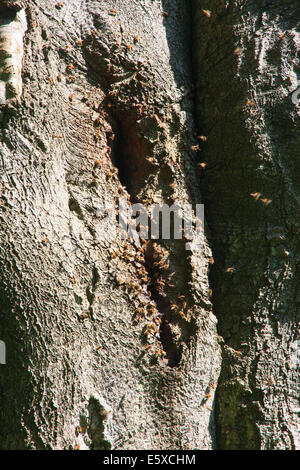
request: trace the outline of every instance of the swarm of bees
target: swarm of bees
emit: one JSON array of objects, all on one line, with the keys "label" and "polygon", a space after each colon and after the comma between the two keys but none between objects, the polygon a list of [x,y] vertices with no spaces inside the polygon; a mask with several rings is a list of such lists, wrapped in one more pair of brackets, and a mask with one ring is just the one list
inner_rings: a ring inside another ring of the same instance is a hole
[{"label": "swarm of bees", "polygon": [[172,312],[176,312],[181,318],[186,319],[186,315],[185,311],[187,304],[185,297],[183,294],[179,294],[177,298],[177,303],[172,303],[170,306],[171,313]]}]

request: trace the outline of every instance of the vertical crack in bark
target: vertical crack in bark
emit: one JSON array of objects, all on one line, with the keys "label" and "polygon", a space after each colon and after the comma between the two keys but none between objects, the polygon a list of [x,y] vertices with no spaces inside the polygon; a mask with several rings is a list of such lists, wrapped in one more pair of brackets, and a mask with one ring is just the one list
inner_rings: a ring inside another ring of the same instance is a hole
[{"label": "vertical crack in bark", "polygon": [[[115,128],[115,138],[112,144],[112,162],[118,169],[118,174],[120,182],[126,189],[130,197],[130,202],[135,203],[144,202],[144,198],[147,198],[147,191],[144,187],[147,179],[162,171],[157,163],[153,164],[154,158],[152,151],[139,134],[138,116],[133,112],[118,111],[117,104],[111,114],[112,118],[115,123],[112,128]],[[151,220],[149,216],[149,229],[147,234],[147,240],[144,241],[145,255],[145,266],[148,278],[147,290],[157,309],[157,318],[159,318],[159,341],[161,342],[164,353],[170,367],[175,367],[179,365],[181,357],[181,352],[174,338],[174,334],[169,322],[171,303],[164,291],[165,282],[169,278],[166,276],[168,252],[163,246],[163,240],[158,240],[155,242],[148,240],[148,235],[151,239]],[[146,324],[145,331],[147,336],[148,326]],[[142,228],[138,227],[142,232]],[[159,257],[161,258],[155,261]]]},{"label": "vertical crack in bark", "polygon": [[101,404],[97,398],[91,397],[88,404],[88,418],[82,416],[80,430],[82,434],[87,433],[91,441],[90,448],[92,450],[108,450],[111,448],[111,444],[105,437],[105,427],[106,421],[108,417],[109,411]]},{"label": "vertical crack in bark", "polygon": [[[169,265],[168,262],[168,255],[166,250],[156,242],[150,241],[147,245],[146,254],[146,264],[150,279],[149,291],[157,306],[158,310],[161,314],[160,333],[160,340],[170,367],[175,367],[179,365],[181,357],[181,349],[176,343],[170,322],[171,304],[170,300],[164,291],[164,283],[163,276]],[[171,321],[175,321],[173,317]]]},{"label": "vertical crack in bark", "polygon": [[[89,40],[85,46],[86,61],[92,65],[95,79],[101,74],[100,86],[105,90],[106,97],[102,104],[114,134],[113,139],[108,135],[108,144],[111,149],[110,154],[111,162],[118,170],[117,174],[120,182],[120,194],[127,195],[130,203],[139,203],[149,207],[153,202],[152,196],[157,190],[161,191],[161,203],[174,203],[172,193],[176,183],[171,165],[165,164],[166,151],[164,147],[166,139],[163,122],[160,123],[154,104],[149,105],[148,100],[151,93],[151,75],[145,64],[133,64],[117,54],[113,49],[110,56],[104,46],[100,44],[95,57],[95,45],[91,50]],[[190,293],[183,294],[183,287],[177,286],[172,277],[174,273],[170,272],[169,265],[162,270],[152,255],[159,256],[159,251],[165,251],[165,259],[169,257],[171,252],[177,253],[171,267],[188,282],[190,261],[188,257],[184,264],[179,254],[184,248],[185,241],[180,241],[173,239],[167,242],[160,238],[154,243],[144,241],[145,263],[148,293],[156,308],[156,319],[150,316],[144,330],[146,337],[152,329],[156,330],[159,322],[159,340],[162,346],[155,354],[157,359],[165,357],[170,368],[179,366],[182,354],[182,343],[189,344],[190,339],[197,331],[195,319],[186,317],[186,310],[194,303],[188,300]],[[89,38],[93,44],[95,38]],[[158,142],[161,148],[158,152]],[[152,237],[150,231],[147,236]],[[165,265],[170,262],[166,259]],[[163,141],[163,147],[159,141]]]}]

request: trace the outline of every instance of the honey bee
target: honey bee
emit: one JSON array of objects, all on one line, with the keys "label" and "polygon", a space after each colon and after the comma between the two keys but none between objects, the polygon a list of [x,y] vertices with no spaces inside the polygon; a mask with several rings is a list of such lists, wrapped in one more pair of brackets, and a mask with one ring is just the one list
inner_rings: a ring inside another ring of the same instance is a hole
[{"label": "honey bee", "polygon": [[203,135],[199,135],[201,136],[198,136],[198,139],[204,142],[207,141],[207,137]]},{"label": "honey bee", "polygon": [[261,194],[260,192],[254,192],[250,194],[256,201],[260,198]]},{"label": "honey bee", "polygon": [[165,286],[165,282],[163,280],[159,279],[156,281],[157,286],[160,287],[164,287]]},{"label": "honey bee", "polygon": [[237,350],[234,352],[238,355],[236,356],[240,356],[242,353],[242,351],[238,350]]},{"label": "honey bee", "polygon": [[214,264],[214,259],[212,256],[209,260],[209,262],[210,264]]},{"label": "honey bee", "polygon": [[205,168],[207,165],[207,163],[203,162],[199,163],[198,162],[197,166],[203,169],[205,169]]},{"label": "honey bee", "polygon": [[239,55],[240,54],[242,49],[239,47],[238,47],[234,50],[234,54],[237,55]]},{"label": "honey bee", "polygon": [[228,273],[232,273],[236,270],[235,269],[233,266],[231,267],[226,268],[225,272],[226,271]]},{"label": "honey bee", "polygon": [[164,350],[160,349],[158,349],[155,353],[156,357],[164,357],[166,356],[166,352]]},{"label": "honey bee", "polygon": [[149,309],[152,314],[154,314],[156,311],[156,307],[154,305],[150,305]]},{"label": "honey bee", "polygon": [[205,10],[203,9],[202,11],[205,16],[209,18],[211,17],[211,11],[209,10]]},{"label": "honey bee", "polygon": [[270,379],[268,379],[265,383],[265,385],[272,385],[273,383],[274,382]]},{"label": "honey bee", "polygon": [[191,150],[195,151],[199,151],[200,150],[199,145],[193,145],[192,147],[191,145]]},{"label": "honey bee", "polygon": [[270,199],[265,198],[261,199],[261,200],[265,206],[267,206],[273,201]]},{"label": "honey bee", "polygon": [[137,322],[140,322],[142,319],[141,315],[139,314],[137,314],[135,318]]},{"label": "honey bee", "polygon": [[149,327],[151,330],[156,331],[158,330],[158,327],[153,321],[149,323]]},{"label": "honey bee", "polygon": [[116,16],[117,12],[117,10],[115,9],[111,9],[109,12],[110,15],[112,16]]},{"label": "honey bee", "polygon": [[83,312],[80,316],[81,320],[82,319],[88,318],[88,314],[85,312]]},{"label": "honey bee", "polygon": [[159,165],[153,157],[147,157],[146,159],[151,165],[155,166],[159,166]]}]

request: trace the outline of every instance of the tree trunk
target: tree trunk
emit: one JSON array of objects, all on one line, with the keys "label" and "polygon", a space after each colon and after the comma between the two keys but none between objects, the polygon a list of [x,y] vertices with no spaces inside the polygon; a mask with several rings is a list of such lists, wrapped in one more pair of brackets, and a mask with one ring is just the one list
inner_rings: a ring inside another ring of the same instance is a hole
[{"label": "tree trunk", "polygon": [[[80,0],[60,2],[0,1],[0,104],[1,108],[0,239],[0,339],[6,347],[6,364],[0,364],[0,449],[299,449],[297,343],[299,328],[297,277],[299,270],[299,222],[295,209],[299,192],[299,163],[294,152],[299,146],[299,104],[291,96],[296,87],[298,41],[296,0],[286,8],[276,1],[226,1]],[[205,203],[205,232],[196,232],[189,247],[187,237],[139,241],[136,237],[121,238],[114,232],[120,196],[130,203],[180,205]]]},{"label": "tree trunk", "polygon": [[210,274],[210,280],[213,291],[213,310],[218,320],[218,331],[224,340],[222,348],[222,369],[218,384],[216,414],[218,434],[218,447],[224,449],[290,449],[299,448],[299,247],[299,214],[295,209],[299,203],[299,183],[300,165],[297,153],[300,149],[299,124],[299,102],[293,103],[291,92],[297,88],[299,33],[296,29],[300,11],[298,1],[209,1],[210,19],[204,14],[205,2],[197,1],[194,8],[194,35],[197,90],[197,114],[201,131],[208,138],[204,144],[202,157],[208,164],[201,180],[201,187],[211,238],[210,242],[215,262]]}]

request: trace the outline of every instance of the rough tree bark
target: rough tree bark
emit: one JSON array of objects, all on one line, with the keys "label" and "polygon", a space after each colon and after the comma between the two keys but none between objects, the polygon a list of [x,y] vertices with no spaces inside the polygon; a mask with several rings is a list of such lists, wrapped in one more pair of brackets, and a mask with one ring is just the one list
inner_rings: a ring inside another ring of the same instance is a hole
[{"label": "rough tree bark", "polygon": [[[0,339],[6,343],[7,364],[0,366],[0,448],[7,449],[286,449],[299,448],[297,341],[299,334],[299,296],[297,283],[299,271],[299,221],[295,209],[299,196],[299,163],[296,152],[299,147],[299,104],[292,103],[291,94],[295,89],[299,43],[297,2],[259,1],[108,0],[20,1],[0,1],[0,98],[1,102],[0,257]],[[113,211],[100,210],[107,202],[113,207],[121,194],[133,203],[205,203],[205,235],[200,235],[201,251],[186,250],[185,240],[151,240],[140,249],[132,239],[121,241],[110,236]],[[18,67],[23,60],[22,77]]]},{"label": "rough tree bark", "polygon": [[[299,70],[299,24],[300,12],[298,1],[261,1],[209,2],[212,15],[209,21],[201,12],[204,2],[196,1],[194,22],[196,57],[196,76],[198,88],[197,112],[203,133],[208,136],[203,153],[208,169],[201,181],[201,188],[204,199],[215,263],[211,272],[214,312],[218,320],[218,332],[225,339],[222,348],[222,366],[217,395],[218,446],[227,449],[288,449],[299,448],[299,193],[299,103],[293,103],[291,94],[297,87],[297,74]],[[233,274],[225,271],[230,267],[234,268]]]}]

